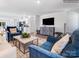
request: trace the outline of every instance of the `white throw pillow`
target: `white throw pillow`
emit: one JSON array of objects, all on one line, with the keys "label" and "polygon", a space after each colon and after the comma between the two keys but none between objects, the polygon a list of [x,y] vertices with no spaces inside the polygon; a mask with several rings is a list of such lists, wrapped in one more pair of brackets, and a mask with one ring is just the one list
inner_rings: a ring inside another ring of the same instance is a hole
[{"label": "white throw pillow", "polygon": [[16,28],[11,28],[10,31],[12,33],[16,33],[16,31],[17,33]]},{"label": "white throw pillow", "polygon": [[60,54],[67,44],[68,44],[70,35],[68,34],[65,35],[65,36],[60,39],[60,40],[56,42],[52,48],[51,52]]}]

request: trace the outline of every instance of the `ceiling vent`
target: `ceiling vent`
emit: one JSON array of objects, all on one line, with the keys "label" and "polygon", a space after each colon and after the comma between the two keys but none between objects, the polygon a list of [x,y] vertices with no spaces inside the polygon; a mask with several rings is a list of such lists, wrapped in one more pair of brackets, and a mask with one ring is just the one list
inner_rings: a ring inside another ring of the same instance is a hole
[{"label": "ceiling vent", "polygon": [[63,0],[64,3],[79,3],[79,0]]}]

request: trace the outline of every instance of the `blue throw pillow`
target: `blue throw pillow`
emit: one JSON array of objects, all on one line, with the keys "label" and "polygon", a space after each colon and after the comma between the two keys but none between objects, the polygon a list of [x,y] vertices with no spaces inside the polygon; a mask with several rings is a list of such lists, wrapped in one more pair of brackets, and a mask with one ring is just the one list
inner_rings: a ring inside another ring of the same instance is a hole
[{"label": "blue throw pillow", "polygon": [[58,40],[56,37],[52,36],[48,36],[47,41],[54,43]]}]

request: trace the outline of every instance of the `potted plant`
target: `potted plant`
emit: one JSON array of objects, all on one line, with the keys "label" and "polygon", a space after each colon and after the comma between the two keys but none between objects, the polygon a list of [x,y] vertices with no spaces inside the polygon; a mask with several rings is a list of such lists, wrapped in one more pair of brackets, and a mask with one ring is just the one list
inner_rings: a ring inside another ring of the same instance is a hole
[{"label": "potted plant", "polygon": [[29,38],[30,36],[30,34],[25,32],[23,33],[22,34],[22,38]]}]

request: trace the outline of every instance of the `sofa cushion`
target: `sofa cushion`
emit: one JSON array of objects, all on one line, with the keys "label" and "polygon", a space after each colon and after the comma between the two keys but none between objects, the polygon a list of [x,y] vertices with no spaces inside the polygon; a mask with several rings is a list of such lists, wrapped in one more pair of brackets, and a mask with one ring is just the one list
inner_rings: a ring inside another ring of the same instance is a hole
[{"label": "sofa cushion", "polygon": [[72,38],[72,46],[76,48],[77,49],[79,49],[79,29],[77,30],[75,30],[72,35],[71,40]]},{"label": "sofa cushion", "polygon": [[71,58],[79,56],[79,49],[78,51],[71,45],[73,44],[68,44],[64,49],[61,54],[62,56],[70,58],[68,57],[73,57]]},{"label": "sofa cushion", "polygon": [[48,36],[47,41],[50,42],[55,43],[58,39],[56,37],[52,36]]},{"label": "sofa cushion", "polygon": [[56,42],[52,48],[51,52],[56,51],[54,52],[60,54],[67,44],[68,44],[70,35],[68,34],[65,35],[65,36],[60,39],[60,40]]},{"label": "sofa cushion", "polygon": [[47,42],[49,41],[46,42],[39,47],[41,47],[49,51],[51,51],[51,49],[54,44],[51,42]]}]

